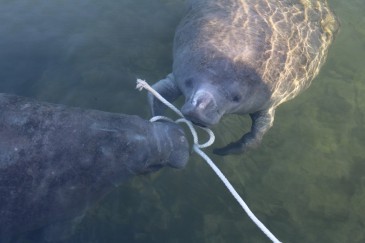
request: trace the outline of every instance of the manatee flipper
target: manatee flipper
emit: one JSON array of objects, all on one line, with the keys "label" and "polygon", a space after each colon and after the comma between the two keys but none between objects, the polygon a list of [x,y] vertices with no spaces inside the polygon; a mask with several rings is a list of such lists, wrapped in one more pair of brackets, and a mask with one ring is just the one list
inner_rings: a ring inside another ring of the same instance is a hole
[{"label": "manatee flipper", "polygon": [[[182,94],[176,83],[174,79],[174,76],[171,72],[166,78],[159,81],[152,86],[157,92],[167,100],[172,103],[174,101]],[[154,116],[163,114],[166,108],[166,105],[165,105],[157,99],[151,94],[149,92],[148,97],[149,103],[151,107],[153,117]]]},{"label": "manatee flipper", "polygon": [[252,121],[251,131],[243,135],[242,138],[221,148],[217,148],[213,150],[213,153],[219,155],[238,154],[244,152],[250,148],[256,148],[260,144],[264,134],[270,129],[273,124],[275,109],[270,109],[268,110],[262,111],[250,114]]}]

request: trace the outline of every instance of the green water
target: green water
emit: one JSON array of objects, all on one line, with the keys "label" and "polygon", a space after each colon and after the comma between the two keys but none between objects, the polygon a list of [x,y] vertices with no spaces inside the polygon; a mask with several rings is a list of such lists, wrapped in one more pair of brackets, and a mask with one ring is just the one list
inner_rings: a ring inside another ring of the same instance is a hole
[{"label": "green water", "polygon": [[[246,201],[259,219],[283,242],[311,242],[330,243],[365,242],[365,17],[365,0],[330,0],[330,4],[340,19],[341,29],[330,51],[326,65],[308,90],[295,99],[282,105],[277,111],[274,126],[265,137],[262,146],[241,156],[212,157]],[[143,78],[152,83],[162,78],[171,71],[171,51],[174,30],[183,13],[184,3],[179,0],[52,0],[25,1],[17,0],[0,0],[0,92],[4,92],[34,97],[40,100],[108,111],[139,115],[147,119],[149,115],[145,93],[139,93],[134,89],[136,77]],[[179,171],[165,169],[153,175],[138,177],[122,185],[91,209],[72,237],[66,242],[109,242],[154,243],[169,242],[173,243],[270,242],[249,219],[208,166],[193,154],[187,167]],[[215,129],[217,137],[216,147],[230,142],[249,129],[250,121],[246,118],[228,117]]]}]

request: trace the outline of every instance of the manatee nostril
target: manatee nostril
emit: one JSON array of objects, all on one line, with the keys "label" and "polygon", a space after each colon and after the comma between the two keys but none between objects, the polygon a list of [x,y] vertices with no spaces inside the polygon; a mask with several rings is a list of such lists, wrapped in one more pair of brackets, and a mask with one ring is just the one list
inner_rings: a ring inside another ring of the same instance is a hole
[{"label": "manatee nostril", "polygon": [[208,100],[205,98],[203,97],[201,97],[197,99],[194,103],[194,104],[196,108],[201,110],[205,109],[208,105],[209,104],[209,100]]},{"label": "manatee nostril", "polygon": [[181,110],[185,118],[189,120],[195,124],[202,127],[208,127],[215,123],[217,119],[217,108],[215,100],[212,94],[209,92],[198,90],[191,98],[186,101]]},{"label": "manatee nostril", "polygon": [[209,93],[204,91],[197,91],[194,96],[191,102],[192,104],[195,108],[196,109],[204,111],[204,110],[213,109],[215,106],[215,101],[212,95],[212,94]]}]

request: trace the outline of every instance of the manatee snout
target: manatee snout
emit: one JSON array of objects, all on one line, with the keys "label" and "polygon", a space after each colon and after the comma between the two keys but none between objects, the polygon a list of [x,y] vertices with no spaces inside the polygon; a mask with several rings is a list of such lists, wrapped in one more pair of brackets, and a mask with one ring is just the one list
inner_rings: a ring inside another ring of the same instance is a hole
[{"label": "manatee snout", "polygon": [[197,125],[205,127],[209,127],[218,123],[221,117],[219,113],[216,100],[214,96],[210,91],[199,90],[186,101],[181,110],[185,118]]}]

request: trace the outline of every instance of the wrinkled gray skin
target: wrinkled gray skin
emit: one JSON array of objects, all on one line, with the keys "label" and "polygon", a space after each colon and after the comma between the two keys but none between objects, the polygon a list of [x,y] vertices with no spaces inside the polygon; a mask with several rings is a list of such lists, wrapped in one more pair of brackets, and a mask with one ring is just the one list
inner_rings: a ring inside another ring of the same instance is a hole
[{"label": "wrinkled gray skin", "polygon": [[[209,127],[218,123],[224,114],[250,114],[252,121],[251,131],[243,135],[241,139],[222,148],[213,150],[216,154],[223,155],[234,153],[241,153],[259,144],[263,136],[273,124],[275,110],[278,105],[293,98],[309,86],[311,81],[318,73],[326,57],[328,48],[337,29],[336,18],[329,9],[326,0],[192,0],[186,15],[182,20],[175,33],[173,55],[173,72],[153,86],[160,94],[172,102],[182,94],[185,98],[185,103],[182,108],[182,112],[186,118],[198,125]],[[161,115],[164,111],[164,106],[151,95],[149,99],[153,115]]]},{"label": "wrinkled gray skin", "polygon": [[172,123],[151,123],[136,116],[109,113],[100,111],[75,108],[69,108],[64,106],[38,102],[30,99],[12,95],[0,94],[0,242],[13,242],[15,235],[44,227],[44,239],[51,241],[67,235],[73,226],[68,221],[77,221],[87,209],[122,182],[130,177],[155,171],[165,166],[177,168],[181,168],[186,165],[189,154],[189,147],[183,132],[178,126]]}]

